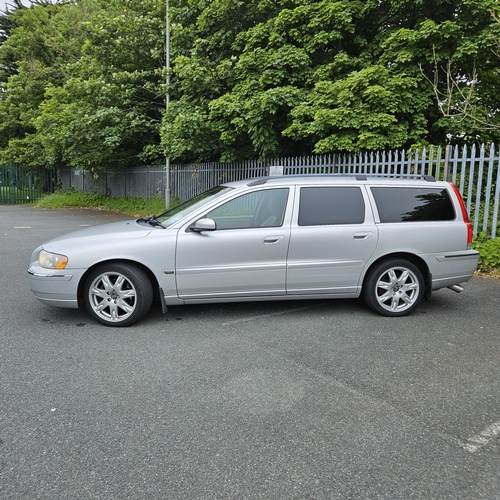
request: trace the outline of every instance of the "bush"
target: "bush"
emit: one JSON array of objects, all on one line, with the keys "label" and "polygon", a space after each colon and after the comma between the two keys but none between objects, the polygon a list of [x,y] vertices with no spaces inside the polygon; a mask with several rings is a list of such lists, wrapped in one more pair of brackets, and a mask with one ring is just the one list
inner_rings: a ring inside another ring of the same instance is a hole
[{"label": "bush", "polygon": [[492,239],[485,233],[480,233],[474,240],[472,245],[474,249],[480,252],[481,256],[479,261],[478,270],[482,272],[490,273],[494,271],[500,271],[500,236]]}]

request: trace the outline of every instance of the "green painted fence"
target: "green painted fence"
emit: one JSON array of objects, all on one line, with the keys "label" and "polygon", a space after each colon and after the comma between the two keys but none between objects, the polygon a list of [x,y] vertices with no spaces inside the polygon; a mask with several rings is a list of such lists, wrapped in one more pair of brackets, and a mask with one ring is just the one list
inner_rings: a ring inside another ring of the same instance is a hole
[{"label": "green painted fence", "polygon": [[33,203],[37,201],[46,194],[53,192],[57,183],[57,177],[56,172],[42,168],[38,169],[26,168],[12,164],[0,166],[0,204],[22,204]]}]

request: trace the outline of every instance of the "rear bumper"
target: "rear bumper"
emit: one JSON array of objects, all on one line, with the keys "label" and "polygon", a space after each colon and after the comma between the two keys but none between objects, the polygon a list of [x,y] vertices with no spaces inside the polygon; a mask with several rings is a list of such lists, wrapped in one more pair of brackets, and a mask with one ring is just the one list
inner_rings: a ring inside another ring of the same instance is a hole
[{"label": "rear bumper", "polygon": [[432,285],[431,289],[435,290],[468,281],[473,275],[477,267],[480,255],[476,250],[465,250],[463,251],[448,252],[440,254],[434,254],[429,260],[429,256],[425,259],[428,263],[430,272],[432,276]]}]

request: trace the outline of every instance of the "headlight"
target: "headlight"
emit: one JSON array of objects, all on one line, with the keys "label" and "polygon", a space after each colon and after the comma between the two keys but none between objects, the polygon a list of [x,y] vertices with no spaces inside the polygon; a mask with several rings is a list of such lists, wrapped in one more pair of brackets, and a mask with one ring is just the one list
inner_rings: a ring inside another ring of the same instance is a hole
[{"label": "headlight", "polygon": [[68,257],[59,254],[51,253],[43,250],[39,253],[38,262],[41,267],[52,269],[64,269],[68,262]]}]

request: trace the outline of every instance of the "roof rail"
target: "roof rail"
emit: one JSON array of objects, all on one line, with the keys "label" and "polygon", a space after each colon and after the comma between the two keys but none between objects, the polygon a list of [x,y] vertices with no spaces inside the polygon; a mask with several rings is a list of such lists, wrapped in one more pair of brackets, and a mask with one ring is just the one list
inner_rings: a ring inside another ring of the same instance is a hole
[{"label": "roof rail", "polygon": [[410,178],[415,179],[421,179],[430,182],[436,182],[435,177],[431,175],[419,174],[407,174],[400,177],[395,177],[395,174],[391,173],[367,174],[351,174],[336,173],[332,174],[299,174],[276,176],[272,176],[260,177],[252,180],[247,184],[249,187],[266,184],[269,181],[277,178],[282,179],[307,176],[314,177],[324,176],[325,177],[355,177],[356,180],[361,181],[366,181],[370,178],[382,178],[389,177],[397,179],[406,179]]},{"label": "roof rail", "polygon": [[[431,175],[419,174],[407,174],[400,177],[396,177],[394,178],[408,179],[406,178],[420,179],[425,180],[429,182],[436,182],[435,177]],[[396,174],[386,173],[381,173],[379,174],[356,174],[356,180],[365,181],[369,178],[378,177],[392,177]]]}]

